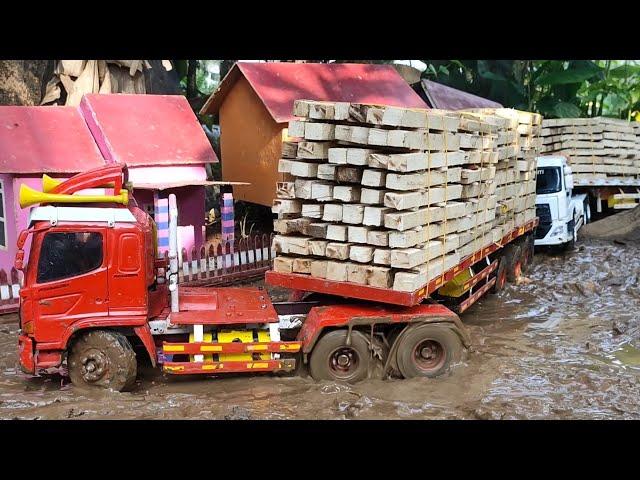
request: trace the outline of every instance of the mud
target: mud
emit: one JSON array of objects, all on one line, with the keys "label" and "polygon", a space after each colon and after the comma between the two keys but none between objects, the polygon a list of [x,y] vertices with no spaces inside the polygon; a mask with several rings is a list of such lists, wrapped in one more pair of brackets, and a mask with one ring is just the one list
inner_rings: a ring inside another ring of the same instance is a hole
[{"label": "mud", "polygon": [[613,215],[611,215],[600,220],[589,224],[583,227],[580,233],[586,238],[604,240],[612,240],[626,242],[636,242],[640,241],[640,208],[635,208]]},{"label": "mud", "polygon": [[590,241],[579,242],[575,251],[566,254],[545,252],[538,254],[525,282],[517,286],[510,286],[497,296],[488,296],[462,316],[469,328],[474,345],[466,360],[445,377],[431,380],[371,380],[352,386],[328,382],[318,383],[309,378],[265,376],[193,379],[187,378],[166,378],[147,367],[141,369],[136,390],[130,393],[80,392],[58,375],[28,380],[17,368],[16,343],[17,325],[8,318],[0,321],[0,418],[81,419],[394,419],[615,419],[640,418],[640,337],[638,277],[640,273],[640,246]]}]

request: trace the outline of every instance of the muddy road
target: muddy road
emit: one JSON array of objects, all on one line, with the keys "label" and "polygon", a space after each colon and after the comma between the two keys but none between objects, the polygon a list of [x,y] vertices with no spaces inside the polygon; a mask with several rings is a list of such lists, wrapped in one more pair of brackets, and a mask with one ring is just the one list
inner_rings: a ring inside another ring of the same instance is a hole
[{"label": "muddy road", "polygon": [[17,325],[10,316],[0,319],[0,418],[45,419],[366,419],[610,419],[640,418],[640,286],[640,246],[590,241],[579,242],[575,251],[565,254],[549,252],[539,252],[524,284],[509,287],[497,296],[488,296],[462,316],[471,333],[474,346],[467,359],[445,378],[383,381],[371,380],[352,386],[333,383],[316,383],[311,378],[265,376],[197,379],[165,378],[147,368],[142,369],[135,392],[127,393],[77,391],[61,376],[30,379],[22,375],[17,367],[16,343]]}]

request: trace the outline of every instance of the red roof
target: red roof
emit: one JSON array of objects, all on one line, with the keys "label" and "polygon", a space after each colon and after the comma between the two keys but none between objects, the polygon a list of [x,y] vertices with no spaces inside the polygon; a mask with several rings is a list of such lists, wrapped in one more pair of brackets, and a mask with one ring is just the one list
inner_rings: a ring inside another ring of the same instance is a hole
[{"label": "red roof", "polygon": [[429,108],[403,79],[391,65],[358,64],[347,64],[281,63],[277,62],[263,63],[237,62],[205,104],[199,113],[217,113],[228,92],[241,75],[245,77],[277,123],[285,123],[294,118],[292,114],[294,100],[299,99],[330,101],[343,101],[420,108]]},{"label": "red roof", "polygon": [[185,97],[180,95],[86,94],[81,101],[80,108],[91,131],[105,159],[109,162],[120,162],[132,166],[198,164],[219,162],[205,133]]},{"label": "red roof", "polygon": [[472,108],[499,108],[503,106],[496,102],[429,80],[422,79],[422,87],[426,94],[428,100],[433,108],[451,110],[458,110]]},{"label": "red roof", "polygon": [[0,106],[0,173],[75,173],[104,165],[104,160],[79,110],[74,107],[50,106]]}]

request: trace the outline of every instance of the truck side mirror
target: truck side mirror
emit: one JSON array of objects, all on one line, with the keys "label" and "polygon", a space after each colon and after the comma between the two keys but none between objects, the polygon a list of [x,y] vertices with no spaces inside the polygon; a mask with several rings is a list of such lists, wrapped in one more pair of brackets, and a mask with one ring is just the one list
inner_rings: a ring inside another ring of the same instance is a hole
[{"label": "truck side mirror", "polygon": [[24,267],[24,252],[23,248],[30,232],[29,230],[22,230],[19,235],[17,241],[17,245],[18,249],[16,253],[14,264],[15,268],[19,271],[23,271]]},{"label": "truck side mirror", "polygon": [[16,252],[16,255],[14,263],[14,267],[19,271],[23,271],[24,265],[24,250],[20,249]]},{"label": "truck side mirror", "polygon": [[572,190],[574,186],[573,183],[573,179],[572,170],[570,166],[566,165],[563,170],[564,170],[565,183],[566,189],[567,191]]},{"label": "truck side mirror", "polygon": [[19,235],[17,241],[17,245],[18,249],[23,249],[29,234],[29,230],[22,230]]},{"label": "truck side mirror", "polygon": [[568,190],[572,190],[574,186],[573,183],[573,178],[571,172],[569,172],[569,174],[565,176],[566,189]]}]

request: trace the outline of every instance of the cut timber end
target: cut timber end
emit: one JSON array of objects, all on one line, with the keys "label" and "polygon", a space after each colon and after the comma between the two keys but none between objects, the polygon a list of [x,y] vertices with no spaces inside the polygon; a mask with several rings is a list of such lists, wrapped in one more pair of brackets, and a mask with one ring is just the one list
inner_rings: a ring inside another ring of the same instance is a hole
[{"label": "cut timber end", "polygon": [[295,188],[293,182],[277,182],[276,197],[283,199],[295,199]]},{"label": "cut timber end", "polygon": [[343,262],[327,261],[326,278],[328,280],[344,282],[348,280],[347,268],[348,264]]},{"label": "cut timber end", "polygon": [[285,273],[293,273],[293,263],[295,259],[281,256],[275,256],[273,263],[273,268],[276,272]]},{"label": "cut timber end", "polygon": [[356,262],[361,263],[370,263],[373,259],[373,255],[375,248],[372,246],[352,245],[349,252],[349,259]]}]

